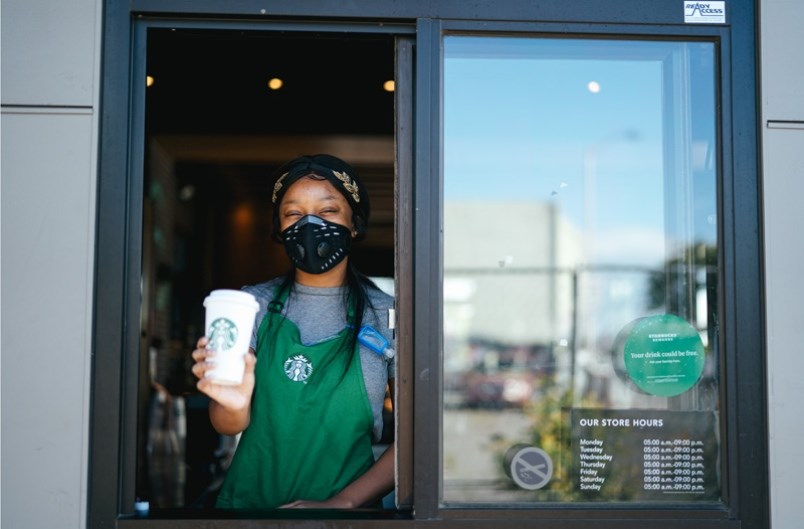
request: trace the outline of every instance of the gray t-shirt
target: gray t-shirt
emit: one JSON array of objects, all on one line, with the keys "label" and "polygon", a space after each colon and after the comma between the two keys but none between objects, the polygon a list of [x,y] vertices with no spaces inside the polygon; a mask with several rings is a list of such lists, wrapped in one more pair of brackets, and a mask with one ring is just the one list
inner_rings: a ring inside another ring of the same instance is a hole
[{"label": "gray t-shirt", "polygon": [[[303,345],[310,345],[330,338],[342,331],[347,324],[344,306],[344,295],[346,287],[336,287],[326,288],[305,286],[295,283],[281,313],[298,327]],[[382,412],[388,378],[395,378],[395,361],[380,356],[361,344],[359,350],[363,375],[367,392],[374,418],[374,440],[379,440],[383,427]],[[380,290],[368,289],[368,297],[372,307],[367,306],[364,311],[363,325],[369,325],[381,333],[395,350],[393,332],[388,328],[389,309],[393,308],[394,302],[393,298]],[[282,282],[283,278],[277,278],[264,283],[243,287],[243,290],[255,296],[260,306],[255,322],[255,327],[251,341],[251,347],[256,350],[256,338],[259,327],[267,312],[268,305],[273,299],[275,291]]]}]

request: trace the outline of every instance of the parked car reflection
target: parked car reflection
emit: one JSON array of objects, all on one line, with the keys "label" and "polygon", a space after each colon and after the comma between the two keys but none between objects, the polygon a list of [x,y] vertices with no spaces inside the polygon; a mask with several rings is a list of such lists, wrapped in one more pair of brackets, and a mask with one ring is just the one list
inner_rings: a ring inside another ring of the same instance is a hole
[{"label": "parked car reflection", "polygon": [[445,381],[445,406],[450,407],[493,408],[513,408],[525,406],[537,397],[543,378],[553,372],[554,366],[552,349],[544,346],[511,346],[478,342],[472,342],[467,349],[467,367],[447,370]]}]

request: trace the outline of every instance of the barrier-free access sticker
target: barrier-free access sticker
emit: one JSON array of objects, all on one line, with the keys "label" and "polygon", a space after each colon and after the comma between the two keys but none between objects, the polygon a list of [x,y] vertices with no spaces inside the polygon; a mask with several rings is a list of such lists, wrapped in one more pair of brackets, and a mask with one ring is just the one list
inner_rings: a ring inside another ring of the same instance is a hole
[{"label": "barrier-free access sticker", "polygon": [[691,23],[718,24],[726,24],[725,16],[726,10],[725,5],[725,1],[692,1],[684,0],[684,23]]}]

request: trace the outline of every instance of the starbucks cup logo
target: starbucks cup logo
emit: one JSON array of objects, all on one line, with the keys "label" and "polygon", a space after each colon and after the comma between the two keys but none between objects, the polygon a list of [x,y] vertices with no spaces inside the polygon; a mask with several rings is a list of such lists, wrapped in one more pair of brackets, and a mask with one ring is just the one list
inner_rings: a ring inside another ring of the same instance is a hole
[{"label": "starbucks cup logo", "polygon": [[208,333],[210,348],[216,351],[226,351],[232,348],[237,341],[238,331],[237,326],[230,320],[226,318],[218,318],[213,321],[208,329]]},{"label": "starbucks cup logo", "polygon": [[214,351],[214,368],[207,371],[207,378],[214,383],[224,385],[238,385],[242,383],[245,371],[245,357],[249,349],[259,304],[254,296],[246,292],[224,289],[219,289],[211,292],[204,301],[206,335],[208,339],[207,348]]}]

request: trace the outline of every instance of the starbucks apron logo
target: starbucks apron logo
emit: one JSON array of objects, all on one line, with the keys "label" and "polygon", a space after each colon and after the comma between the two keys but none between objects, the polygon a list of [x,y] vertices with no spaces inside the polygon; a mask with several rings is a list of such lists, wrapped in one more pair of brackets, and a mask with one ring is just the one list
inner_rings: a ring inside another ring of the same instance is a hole
[{"label": "starbucks apron logo", "polygon": [[301,354],[297,354],[297,355],[287,358],[284,363],[284,371],[288,378],[293,381],[306,383],[307,380],[313,370],[312,364],[308,358]]},{"label": "starbucks apron logo", "polygon": [[238,331],[237,327],[231,320],[224,318],[218,318],[211,323],[208,332],[210,348],[216,351],[225,351],[232,348],[237,341]]}]

